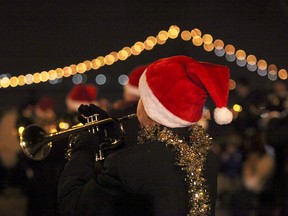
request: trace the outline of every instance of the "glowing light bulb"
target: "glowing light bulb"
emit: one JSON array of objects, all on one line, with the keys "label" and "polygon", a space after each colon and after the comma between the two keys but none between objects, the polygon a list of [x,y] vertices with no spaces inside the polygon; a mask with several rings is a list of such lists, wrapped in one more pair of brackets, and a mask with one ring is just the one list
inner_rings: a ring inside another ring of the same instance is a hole
[{"label": "glowing light bulb", "polygon": [[203,42],[203,39],[199,36],[194,36],[192,40],[192,43],[196,46],[201,46]]},{"label": "glowing light bulb", "polygon": [[187,30],[185,30],[181,32],[181,36],[182,40],[187,41],[189,41],[192,37],[191,32]]}]

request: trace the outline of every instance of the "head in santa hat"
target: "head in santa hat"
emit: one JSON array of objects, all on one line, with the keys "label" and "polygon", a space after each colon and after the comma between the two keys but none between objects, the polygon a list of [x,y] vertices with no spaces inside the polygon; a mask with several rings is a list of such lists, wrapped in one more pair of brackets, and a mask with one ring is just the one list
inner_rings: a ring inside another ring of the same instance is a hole
[{"label": "head in santa hat", "polygon": [[129,75],[129,80],[127,84],[125,86],[124,84],[123,95],[125,101],[130,102],[138,101],[140,97],[138,86],[139,84],[139,80],[141,76],[147,67],[149,65],[140,65],[132,70]]},{"label": "head in santa hat", "polygon": [[[139,85],[140,98],[137,112],[140,123],[144,126],[149,123],[149,119],[160,124],[171,128],[184,127],[190,126],[194,124],[201,118],[206,100],[209,94],[216,106],[214,113],[215,122],[219,124],[229,124],[232,120],[232,113],[228,110],[227,105],[229,90],[229,77],[230,75],[228,67],[204,62],[199,62],[187,56],[175,56],[161,59],[149,65],[140,78]],[[143,115],[143,110],[146,115]]]},{"label": "head in santa hat", "polygon": [[66,98],[66,105],[69,113],[70,112],[76,112],[78,111],[78,107],[82,104],[93,104],[98,105],[97,98],[98,90],[96,86],[91,84],[79,84],[77,85],[76,85],[71,89]]}]

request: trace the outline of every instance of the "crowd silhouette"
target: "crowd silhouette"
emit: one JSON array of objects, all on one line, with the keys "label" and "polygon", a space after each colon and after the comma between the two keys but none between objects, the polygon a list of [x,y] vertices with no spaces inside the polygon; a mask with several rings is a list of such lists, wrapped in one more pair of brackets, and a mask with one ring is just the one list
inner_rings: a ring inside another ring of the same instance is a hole
[{"label": "crowd silhouette", "polygon": [[[233,111],[235,117],[229,126],[222,126],[222,131],[216,128],[206,112],[205,128],[213,137],[213,150],[218,159],[218,177],[216,215],[223,216],[245,215],[258,216],[277,216],[288,215],[287,191],[288,173],[288,128],[287,124],[288,116],[288,90],[287,83],[279,80],[272,82],[272,88],[254,89],[248,79],[240,78],[236,83],[236,88],[230,92],[229,107],[237,104],[241,107],[241,111]],[[67,94],[66,102],[54,100],[52,95],[44,95],[39,98],[32,98],[21,106],[8,109],[1,109],[0,124],[0,215],[58,215],[57,200],[57,186],[59,176],[67,160],[65,156],[68,145],[68,140],[61,140],[54,144],[48,157],[40,161],[31,160],[24,154],[19,145],[19,135],[22,129],[31,124],[39,124],[48,132],[64,130],[78,123],[77,118],[77,107],[81,104],[96,104],[112,116],[119,117],[128,114],[135,113],[138,98],[136,94],[127,101],[124,93],[128,91],[123,89],[123,97],[116,101],[110,101],[108,97],[99,101],[97,85],[80,84],[72,88]],[[125,123],[125,130],[130,134],[138,126],[136,121],[132,123]],[[66,103],[67,109],[61,113],[57,113],[55,107],[58,103]],[[65,128],[58,127],[60,122],[67,123]],[[144,70],[146,65],[140,69]]]}]

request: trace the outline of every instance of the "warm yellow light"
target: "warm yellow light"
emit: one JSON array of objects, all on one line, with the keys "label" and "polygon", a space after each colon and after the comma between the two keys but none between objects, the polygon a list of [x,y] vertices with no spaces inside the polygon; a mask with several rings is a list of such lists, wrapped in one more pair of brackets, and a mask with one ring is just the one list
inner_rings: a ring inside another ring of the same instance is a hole
[{"label": "warm yellow light", "polygon": [[180,32],[180,28],[176,25],[172,25],[169,27],[169,31],[171,29],[175,30],[179,33]]},{"label": "warm yellow light", "polygon": [[1,85],[4,89],[5,88],[9,87],[10,83],[10,79],[7,77],[5,77],[1,79]]},{"label": "warm yellow light", "polygon": [[229,82],[229,90],[234,90],[236,87],[236,82],[232,79],[230,79]]},{"label": "warm yellow light", "polygon": [[64,75],[62,76],[67,77],[68,77],[72,75],[72,71],[71,66],[69,67],[64,67],[63,69]]},{"label": "warm yellow light", "polygon": [[[136,42],[134,46],[138,46],[140,50],[141,53],[144,49],[144,45],[143,42],[139,42],[141,41],[137,42]],[[137,47],[137,49],[138,49],[138,48]]]},{"label": "warm yellow light", "polygon": [[98,56],[97,58],[101,63],[101,67],[105,65],[104,57],[102,56]]},{"label": "warm yellow light", "polygon": [[40,83],[41,81],[41,74],[37,72],[33,74],[33,77],[34,83]]},{"label": "warm yellow light", "polygon": [[41,77],[40,75],[41,79],[41,82],[45,82],[48,81],[49,77],[48,72],[47,71],[43,71],[40,73]]},{"label": "warm yellow light", "polygon": [[[54,127],[53,127],[49,129],[49,133],[56,133],[57,131],[58,130]],[[52,145],[52,144],[51,143],[51,145]]]},{"label": "warm yellow light", "polygon": [[157,44],[162,45],[166,43],[166,40],[162,40],[159,36],[159,34],[156,38],[157,40]]},{"label": "warm yellow light", "polygon": [[146,40],[144,43],[144,49],[148,50],[152,50],[154,46],[153,42],[149,40]]},{"label": "warm yellow light", "polygon": [[79,63],[76,68],[78,69],[76,70],[80,73],[85,73],[86,71],[86,65],[83,63]]},{"label": "warm yellow light", "polygon": [[241,105],[237,104],[234,104],[233,106],[233,110],[236,112],[241,112],[242,110],[242,109]]},{"label": "warm yellow light", "polygon": [[[132,55],[139,55],[144,50],[152,50],[155,45],[158,44],[162,45],[166,43],[167,39],[173,39],[179,36],[180,29],[177,25],[171,25],[168,31],[165,30],[161,30],[156,37],[150,35],[144,42],[138,41],[131,47],[125,47],[118,52],[114,51],[104,57],[105,56],[99,56],[95,59],[91,61],[87,60],[77,65],[73,64],[68,67],[58,68],[55,70],[43,71],[40,73],[28,74],[10,78],[6,77],[0,79],[0,87],[6,88],[10,86],[12,87],[21,86],[26,84],[29,85],[33,83],[45,82],[49,80],[53,80],[58,78],[67,77],[79,73],[83,73],[92,69],[97,69],[105,65],[111,65],[119,60],[125,60]],[[209,34],[204,34],[202,38],[202,33],[199,29],[195,28],[190,32],[186,30],[181,32],[181,38],[186,41],[192,40],[192,43],[196,46],[201,46],[203,43],[203,48],[209,52],[215,49],[215,53],[217,56],[221,56],[225,55],[227,61],[234,61],[236,57],[238,66],[245,66],[247,61],[247,69],[251,71],[257,70],[259,75],[264,76],[268,73],[268,78],[271,80],[276,80],[278,75],[279,79],[287,80],[287,70],[285,69],[278,70],[276,65],[272,64],[267,67],[267,63],[264,59],[257,62],[257,58],[253,55],[246,56],[245,50],[239,50],[235,53],[235,48],[233,45],[229,44],[224,47],[224,43],[222,40],[218,39],[213,42],[213,37]],[[235,88],[230,86],[230,90]]]},{"label": "warm yellow light", "polygon": [[220,50],[224,48],[224,42],[222,40],[218,39],[217,38],[214,42],[214,45],[215,49]]},{"label": "warm yellow light", "polygon": [[92,62],[92,68],[95,70],[101,67],[101,64],[100,60],[96,59],[93,59]]},{"label": "warm yellow light", "polygon": [[56,74],[57,78],[62,78],[64,74],[64,72],[62,68],[58,68],[54,71],[56,71]]},{"label": "warm yellow light", "polygon": [[109,54],[112,55],[114,59],[114,62],[117,62],[118,60],[118,53],[114,51]]},{"label": "warm yellow light", "polygon": [[[133,54],[133,48],[137,53],[141,53],[142,51],[141,47],[140,46],[135,44],[135,45],[131,47],[132,52],[133,56],[135,52]],[[144,46],[143,45],[143,47],[144,47]]]},{"label": "warm yellow light", "polygon": [[20,137],[22,135],[24,130],[25,130],[25,127],[21,126],[18,128],[18,133]]},{"label": "warm yellow light", "polygon": [[253,55],[248,55],[247,58],[247,63],[251,65],[252,65],[256,64],[257,60],[257,58]]},{"label": "warm yellow light", "polygon": [[108,55],[106,55],[104,59],[105,63],[105,64],[110,65],[112,65],[114,62],[114,57],[110,54]]},{"label": "warm yellow light", "polygon": [[[157,41],[155,37],[155,42],[153,40],[147,38],[144,43],[146,43],[147,45],[152,47],[155,46],[155,44],[157,43]],[[156,42],[156,43],[155,42]]]},{"label": "warm yellow light", "polygon": [[178,37],[179,31],[175,28],[171,28],[168,30],[168,34],[169,38],[174,39]]},{"label": "warm yellow light", "polygon": [[191,31],[191,36],[194,37],[196,36],[201,37],[202,35],[201,31],[199,29],[195,28]]},{"label": "warm yellow light", "polygon": [[141,52],[141,50],[139,46],[135,45],[131,47],[131,50],[132,54],[136,56],[140,54]]},{"label": "warm yellow light", "polygon": [[213,38],[210,34],[207,34],[203,35],[203,43],[206,44],[211,44],[213,42]]},{"label": "warm yellow light", "polygon": [[190,40],[192,36],[190,31],[186,30],[185,30],[181,32],[181,36],[182,40],[187,41],[189,41]]},{"label": "warm yellow light", "polygon": [[69,125],[67,122],[60,122],[58,125],[61,130],[65,130],[69,129],[70,126]]},{"label": "warm yellow light", "polygon": [[192,40],[192,43],[196,46],[201,46],[203,42],[203,39],[199,36],[194,36]]},{"label": "warm yellow light", "polygon": [[283,69],[280,69],[278,72],[278,77],[283,80],[286,80],[287,78],[287,70]]},{"label": "warm yellow light", "polygon": [[19,86],[21,86],[25,85],[26,79],[24,75],[20,75],[19,77],[18,75],[18,80]]},{"label": "warm yellow light", "polygon": [[156,37],[152,36],[150,36],[145,40],[148,41],[149,41],[149,46],[151,41],[152,44],[151,46],[155,46],[157,44],[157,40]]},{"label": "warm yellow light", "polygon": [[225,46],[225,50],[226,54],[231,55],[233,55],[235,52],[235,47],[233,45],[229,44]]},{"label": "warm yellow light", "polygon": [[214,44],[212,43],[208,44],[203,44],[203,47],[205,51],[210,52],[214,50]]},{"label": "warm yellow light", "polygon": [[57,78],[57,74],[55,70],[49,70],[49,72],[48,70],[49,80],[55,80]]},{"label": "warm yellow light", "polygon": [[12,87],[16,87],[18,84],[18,78],[14,76],[10,78],[10,86]]},{"label": "warm yellow light", "polygon": [[123,49],[119,51],[118,54],[118,58],[122,61],[127,59],[128,57],[128,53],[124,50]]},{"label": "warm yellow light", "polygon": [[77,74],[77,65],[76,64],[72,64],[68,67],[70,67],[71,71],[69,76]]},{"label": "warm yellow light", "polygon": [[131,48],[129,47],[125,47],[121,50],[127,51],[126,52],[128,56],[126,57],[130,57],[132,53],[131,52]]},{"label": "warm yellow light", "polygon": [[92,66],[92,65],[91,61],[87,60],[82,63],[84,63],[86,67],[86,71],[87,71],[91,70]]},{"label": "warm yellow light", "polygon": [[266,61],[261,59],[261,61],[260,59],[257,63],[258,68],[261,70],[266,70],[267,68],[267,62]]},{"label": "warm yellow light", "polygon": [[169,35],[167,31],[163,30],[161,30],[158,35],[157,37],[159,37],[159,40],[166,41],[168,39]]},{"label": "warm yellow light", "polygon": [[236,58],[239,60],[244,60],[246,58],[246,54],[244,50],[237,50],[236,54]]}]

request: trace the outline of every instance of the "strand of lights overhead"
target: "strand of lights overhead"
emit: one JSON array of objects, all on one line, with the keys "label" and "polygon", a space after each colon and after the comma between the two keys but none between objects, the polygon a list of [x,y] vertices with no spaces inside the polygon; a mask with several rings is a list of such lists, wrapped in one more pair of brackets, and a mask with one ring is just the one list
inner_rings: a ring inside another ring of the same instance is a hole
[{"label": "strand of lights overhead", "polygon": [[41,83],[69,77],[73,75],[79,74],[83,74],[91,69],[96,70],[106,65],[108,66],[113,64],[118,61],[124,61],[128,59],[132,55],[136,56],[141,54],[145,50],[152,50],[157,44],[161,45],[165,44],[168,39],[176,39],[180,32],[179,26],[173,25],[169,27],[168,31],[162,29],[156,36],[150,36],[143,42],[139,41],[135,43],[130,47],[126,46],[117,52],[115,51],[110,52],[107,56],[99,56],[92,60],[86,60],[77,64],[73,64],[69,66],[62,68],[53,69],[48,71],[37,72],[33,74],[29,74],[16,76],[11,77],[5,76],[0,77],[0,88],[16,87],[21,86]]},{"label": "strand of lights overhead", "polygon": [[[106,65],[111,65],[119,60],[124,61],[132,55],[136,56],[141,54],[145,50],[152,50],[156,44],[161,45],[165,44],[168,39],[176,39],[181,31],[177,25],[171,25],[168,31],[162,30],[158,33],[156,37],[150,36],[143,42],[138,41],[130,47],[126,46],[117,52],[113,51],[109,54],[105,56],[99,56],[91,61],[89,60],[76,64],[72,64],[63,68],[58,68],[54,70],[44,71],[35,73],[10,77],[6,76],[0,76],[0,88],[5,88],[36,84],[43,82],[59,80],[65,78],[78,74],[83,74],[91,69],[96,70]],[[186,30],[181,32],[181,38],[185,41],[190,41],[192,38],[192,44],[199,47],[203,46],[204,50],[211,53],[214,49],[216,56],[221,57],[225,56],[227,61],[232,62],[236,60],[236,64],[241,67],[246,66],[248,70],[252,72],[256,71],[261,76],[267,76],[271,81],[275,81],[278,77],[283,80],[286,80],[288,76],[286,68],[278,70],[277,66],[273,64],[268,65],[265,59],[261,59],[257,60],[256,56],[251,54],[247,56],[245,51],[240,49],[236,51],[235,47],[231,44],[225,45],[223,41],[220,39],[213,40],[213,37],[209,34],[204,34],[202,37],[202,32],[196,28],[190,31]]]},{"label": "strand of lights overhead", "polygon": [[213,41],[213,37],[209,34],[204,34],[202,37],[202,32],[196,28],[190,31],[186,30],[181,32],[181,36],[182,40],[187,41],[192,40],[192,44],[199,47],[203,46],[204,50],[208,52],[214,51],[215,54],[219,57],[225,56],[227,61],[232,62],[236,60],[236,64],[241,67],[246,66],[248,70],[252,72],[257,71],[258,75],[262,76],[266,76],[272,81],[278,80],[278,77],[283,80],[287,80],[287,69],[282,69],[278,70],[277,65],[273,64],[268,65],[265,59],[261,59],[257,60],[256,56],[251,54],[247,56],[245,51],[240,49],[236,51],[235,47],[231,44],[224,45],[224,43],[221,39],[217,39]]},{"label": "strand of lights overhead", "polygon": [[[275,81],[278,77],[283,80],[287,80],[287,70],[283,69],[278,70],[276,64],[271,64],[268,66],[267,62],[263,59],[257,60],[256,55],[250,55],[246,56],[246,52],[240,49],[236,51],[235,47],[230,44],[224,45],[224,42],[220,39],[213,41],[213,37],[209,34],[202,35],[201,31],[198,29],[194,29],[190,31],[186,30],[181,32],[181,38],[185,41],[192,41],[192,44],[199,47],[203,46],[204,50],[208,52],[212,52],[213,50],[216,55],[220,57],[225,56],[226,60],[230,62],[236,61],[236,64],[241,67],[246,66],[248,70],[252,72],[256,71],[261,76],[267,76],[271,81]],[[243,110],[240,104],[234,104],[232,108],[233,120],[237,118],[239,113]],[[236,83],[234,80],[230,79],[229,89],[232,90],[236,88]]]}]

